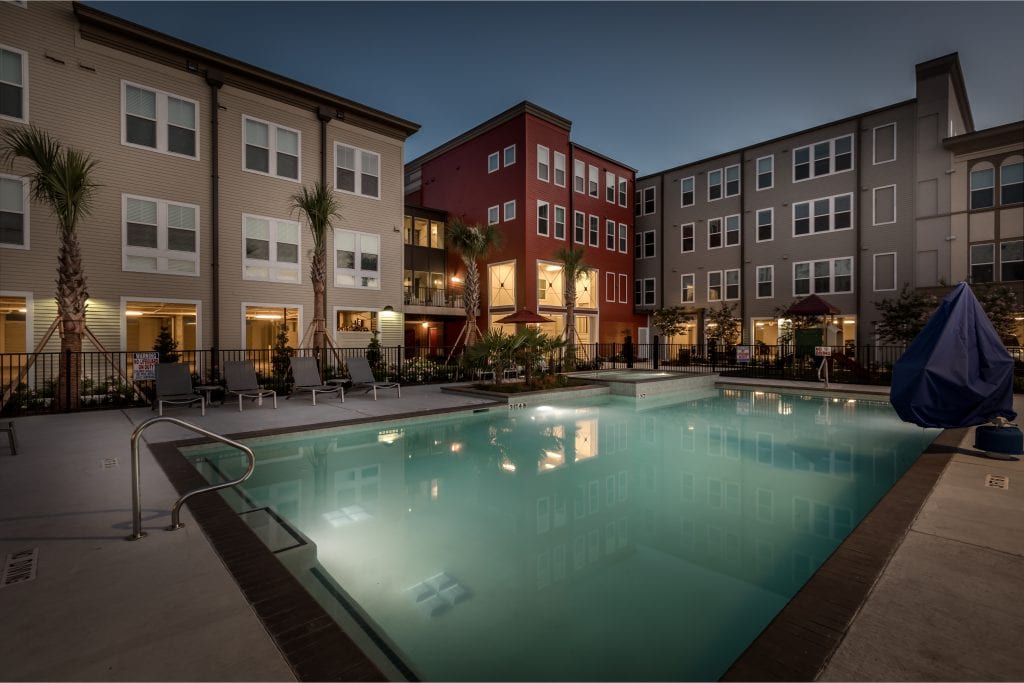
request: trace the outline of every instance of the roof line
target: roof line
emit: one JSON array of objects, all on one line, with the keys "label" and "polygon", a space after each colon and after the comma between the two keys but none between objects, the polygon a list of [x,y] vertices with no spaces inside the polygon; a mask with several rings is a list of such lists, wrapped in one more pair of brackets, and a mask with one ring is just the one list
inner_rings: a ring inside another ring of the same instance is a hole
[{"label": "roof line", "polygon": [[633,172],[635,176],[637,169],[609,156],[593,150],[570,140],[570,145],[582,151],[610,162],[622,167]]}]

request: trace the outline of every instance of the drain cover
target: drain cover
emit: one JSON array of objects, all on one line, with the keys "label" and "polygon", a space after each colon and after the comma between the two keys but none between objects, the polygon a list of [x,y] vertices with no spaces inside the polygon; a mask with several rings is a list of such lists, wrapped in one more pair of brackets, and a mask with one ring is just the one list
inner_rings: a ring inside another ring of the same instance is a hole
[{"label": "drain cover", "polygon": [[1004,490],[1009,488],[1009,480],[1008,476],[1000,475],[994,475],[990,474],[986,476],[986,486],[993,488],[1004,489]]},{"label": "drain cover", "polygon": [[0,579],[0,587],[3,587],[32,580],[36,577],[36,562],[38,555],[38,548],[33,548],[8,555],[4,563],[2,575]]}]

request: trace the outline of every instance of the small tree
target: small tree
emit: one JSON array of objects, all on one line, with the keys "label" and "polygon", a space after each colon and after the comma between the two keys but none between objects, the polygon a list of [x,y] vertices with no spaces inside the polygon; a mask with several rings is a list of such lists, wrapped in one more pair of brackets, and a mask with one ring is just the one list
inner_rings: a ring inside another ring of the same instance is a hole
[{"label": "small tree", "polygon": [[496,226],[468,225],[458,217],[452,217],[445,227],[445,241],[462,260],[466,269],[463,298],[466,320],[465,346],[469,348],[478,340],[477,319],[479,315],[480,293],[480,275],[477,261],[483,259],[495,249],[499,248],[503,241],[503,235]]},{"label": "small tree", "polygon": [[281,323],[278,327],[278,330],[272,350],[272,365],[275,381],[279,387],[284,388],[287,384],[286,378],[290,367],[290,358],[295,349],[290,346],[286,321]]},{"label": "small tree", "polygon": [[379,331],[373,330],[371,339],[367,345],[366,356],[367,361],[375,373],[379,371],[382,357],[382,348],[379,339]]},{"label": "small tree", "polygon": [[575,313],[577,293],[577,282],[579,278],[586,270],[586,265],[583,260],[585,253],[583,247],[563,247],[556,254],[556,258],[562,263],[563,289],[564,303],[566,308],[565,327],[565,367],[568,372],[576,369],[576,322]]},{"label": "small tree", "polygon": [[1018,300],[1015,290],[1007,285],[996,283],[987,283],[974,286],[972,290],[1001,339],[1006,340],[1015,337],[1015,318],[1022,315],[1022,302]]},{"label": "small tree", "polygon": [[898,296],[873,302],[881,317],[878,323],[877,330],[880,339],[889,343],[905,345],[910,343],[924,327],[936,308],[938,302],[935,297],[910,288],[909,283],[905,283]]},{"label": "small tree", "polygon": [[681,333],[685,324],[693,320],[692,314],[686,313],[683,307],[678,306],[658,310],[653,313],[652,318],[655,325],[662,333],[666,337],[673,337]]},{"label": "small tree", "polygon": [[778,336],[778,344],[785,345],[793,341],[796,330],[818,328],[822,326],[823,322],[821,316],[809,315],[792,315],[787,312],[799,301],[794,299],[791,303],[783,306],[776,306],[773,310],[773,314],[776,319],[781,320]]},{"label": "small tree", "polygon": [[[313,315],[314,319],[314,347],[322,358],[327,344],[324,294],[326,290],[327,270],[326,240],[334,219],[340,218],[340,204],[337,193],[321,179],[308,187],[304,186],[290,198],[292,212],[297,212],[308,225],[312,238],[313,247],[310,262],[310,274],[314,297]],[[343,265],[355,268],[355,263]]]},{"label": "small tree", "polygon": [[162,325],[159,333],[154,343],[153,350],[159,352],[159,361],[162,363],[177,363],[179,356],[175,352],[178,347],[178,343],[173,337],[170,330],[167,326]]},{"label": "small tree", "polygon": [[718,309],[710,308],[707,317],[709,330],[707,334],[710,340],[714,340],[719,347],[730,346],[738,342],[739,338],[739,322],[734,318],[735,304],[721,303]]}]

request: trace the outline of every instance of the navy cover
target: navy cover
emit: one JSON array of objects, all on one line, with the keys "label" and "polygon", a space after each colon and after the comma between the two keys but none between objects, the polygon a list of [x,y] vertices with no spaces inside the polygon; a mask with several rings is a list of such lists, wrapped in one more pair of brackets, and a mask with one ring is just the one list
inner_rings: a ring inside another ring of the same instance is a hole
[{"label": "navy cover", "polygon": [[984,424],[999,416],[1012,420],[1016,415],[1012,408],[1014,362],[967,283],[960,283],[945,299],[929,321],[894,366],[890,396],[890,401],[902,420],[924,427],[956,428]]}]

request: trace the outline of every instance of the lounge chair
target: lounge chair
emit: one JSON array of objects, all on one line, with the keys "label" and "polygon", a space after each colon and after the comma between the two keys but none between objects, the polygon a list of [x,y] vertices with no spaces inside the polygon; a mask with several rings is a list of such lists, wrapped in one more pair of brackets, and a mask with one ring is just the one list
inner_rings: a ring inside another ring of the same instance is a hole
[{"label": "lounge chair", "polygon": [[200,402],[201,414],[205,417],[205,408],[206,402],[203,396],[194,391],[188,366],[177,363],[159,363],[156,368],[156,397],[159,414],[161,417],[164,403],[190,405],[196,402]]},{"label": "lounge chair", "polygon": [[379,382],[375,378],[368,362],[364,357],[353,357],[345,360],[352,383],[350,390],[357,387],[366,387],[365,391],[368,392],[372,389],[374,393],[374,400],[377,400],[377,389],[392,388],[397,389],[398,397],[401,398],[400,388],[400,384],[396,382]]},{"label": "lounge chair", "polygon": [[344,391],[341,385],[327,385],[322,382],[315,359],[310,357],[293,357],[289,358],[294,383],[293,392],[286,398],[290,399],[296,392],[308,392],[312,394],[313,400],[313,405],[316,405],[316,397],[319,392],[327,394],[336,393],[340,394],[341,401],[344,402]]},{"label": "lounge chair", "polygon": [[252,398],[257,399],[258,405],[262,406],[263,396],[269,396],[273,397],[274,408],[277,409],[276,391],[264,388],[259,385],[256,373],[253,365],[250,361],[240,360],[238,361],[225,361],[224,366],[224,374],[226,382],[226,393],[238,395],[239,412],[243,411],[243,398]]}]

